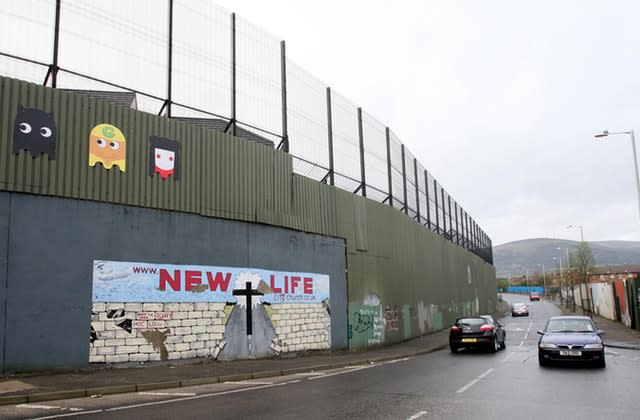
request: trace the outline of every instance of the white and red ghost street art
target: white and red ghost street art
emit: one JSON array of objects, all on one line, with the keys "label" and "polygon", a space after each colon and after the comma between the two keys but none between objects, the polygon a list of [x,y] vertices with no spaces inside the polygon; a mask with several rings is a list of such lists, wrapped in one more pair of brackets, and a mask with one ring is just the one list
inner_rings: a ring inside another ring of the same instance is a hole
[{"label": "white and red ghost street art", "polygon": [[149,176],[153,177],[155,173],[159,174],[164,181],[171,175],[175,180],[179,180],[180,174],[180,145],[177,141],[162,137],[152,136],[149,139]]}]

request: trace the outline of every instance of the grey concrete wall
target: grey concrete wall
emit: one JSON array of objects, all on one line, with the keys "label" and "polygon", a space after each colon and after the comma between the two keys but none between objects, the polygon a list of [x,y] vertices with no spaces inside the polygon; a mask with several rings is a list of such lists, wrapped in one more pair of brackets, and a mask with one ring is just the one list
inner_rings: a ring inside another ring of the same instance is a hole
[{"label": "grey concrete wall", "polygon": [[0,373],[4,365],[5,343],[6,345],[5,335],[7,319],[7,307],[6,294],[8,286],[7,281],[7,264],[8,252],[7,243],[9,224],[9,207],[10,193],[0,192]]},{"label": "grey concrete wall", "polygon": [[98,259],[155,263],[232,266],[321,273],[328,274],[331,280],[332,330],[332,348],[348,347],[346,298],[345,245],[342,239],[330,238],[270,226],[202,217],[197,215],[86,201],[4,192],[0,196],[0,256],[8,268],[0,272],[0,307],[5,322],[0,322],[0,344],[4,340],[0,371],[48,368],[71,368],[87,366],[88,362],[93,261]]}]

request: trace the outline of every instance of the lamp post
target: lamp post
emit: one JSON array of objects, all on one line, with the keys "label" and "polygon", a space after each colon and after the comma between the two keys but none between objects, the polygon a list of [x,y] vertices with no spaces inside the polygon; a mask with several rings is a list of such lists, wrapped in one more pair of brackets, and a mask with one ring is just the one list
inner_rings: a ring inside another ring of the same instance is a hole
[{"label": "lamp post", "polygon": [[581,242],[584,242],[583,230],[583,226],[579,225],[571,225],[571,224],[566,227],[567,228],[579,228],[580,230],[580,234]]},{"label": "lamp post", "polygon": [[634,132],[633,130],[614,132],[609,132],[608,130],[604,130],[604,131],[595,135],[596,138],[601,138],[613,135],[629,134],[632,148],[633,165],[635,174],[638,205],[639,215],[640,213],[640,177],[638,171],[638,167],[636,150]]},{"label": "lamp post", "polygon": [[561,306],[563,303],[563,298],[562,287],[564,282],[563,279],[563,273],[561,257],[553,257],[554,260],[558,260],[560,269],[560,296]]},{"label": "lamp post", "polygon": [[546,296],[546,277],[544,264],[539,264],[537,265],[542,267],[543,279],[543,288],[544,290],[543,295]]}]

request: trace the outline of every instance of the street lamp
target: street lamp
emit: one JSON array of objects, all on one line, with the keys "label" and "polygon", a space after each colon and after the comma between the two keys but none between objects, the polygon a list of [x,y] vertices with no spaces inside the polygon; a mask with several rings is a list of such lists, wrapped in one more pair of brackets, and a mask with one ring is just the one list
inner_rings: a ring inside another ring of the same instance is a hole
[{"label": "street lamp", "polygon": [[544,290],[543,295],[547,296],[546,295],[546,277],[544,264],[539,264],[537,265],[542,267],[543,277],[543,288]]},{"label": "street lamp", "polygon": [[626,134],[630,135],[630,138],[632,149],[634,171],[635,173],[637,194],[639,214],[640,214],[640,177],[638,171],[638,167],[636,151],[634,132],[633,130],[625,131],[613,132],[609,132],[607,129],[602,132],[595,135],[596,138],[600,138],[605,137],[612,135],[617,135]]},{"label": "street lamp", "polygon": [[584,242],[583,231],[583,226],[579,225],[571,225],[571,224],[566,227],[567,229],[572,228],[579,228],[580,230],[580,234],[581,242]]},{"label": "street lamp", "polygon": [[560,296],[561,306],[563,303],[563,298],[562,287],[564,282],[563,277],[563,273],[561,257],[553,257],[554,260],[558,260],[559,261],[560,273]]}]

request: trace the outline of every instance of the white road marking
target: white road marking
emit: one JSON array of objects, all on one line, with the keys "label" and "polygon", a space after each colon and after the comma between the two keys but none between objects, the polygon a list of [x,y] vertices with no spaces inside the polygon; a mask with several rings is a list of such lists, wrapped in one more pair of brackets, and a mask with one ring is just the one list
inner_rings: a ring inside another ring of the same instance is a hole
[{"label": "white road marking", "polygon": [[160,396],[193,396],[197,394],[195,393],[178,393],[158,392],[139,392],[138,395]]},{"label": "white road marking", "polygon": [[227,381],[222,383],[227,384],[231,384],[250,385],[269,385],[273,384],[273,382],[269,382],[265,381],[266,382],[254,381]]},{"label": "white road marking", "polygon": [[326,374],[322,372],[306,372],[304,373],[299,373],[295,375],[297,376],[321,376]]},{"label": "white road marking", "polygon": [[42,409],[58,409],[61,407],[57,406],[42,405],[30,404],[21,404],[16,406],[18,408],[23,408]]},{"label": "white road marking", "polygon": [[324,375],[324,376],[311,377],[309,380],[313,380],[320,379],[333,376],[349,373],[369,368],[374,366],[376,365],[372,365],[370,366],[360,366],[352,368],[347,368],[347,370],[342,371]]},{"label": "white road marking", "polygon": [[534,322],[530,321],[524,337],[522,341],[519,345],[519,347],[523,346],[523,345],[527,339],[531,329],[533,323]]},{"label": "white road marking", "polygon": [[494,368],[491,368],[483,373],[473,380],[461,388],[456,391],[458,393],[462,393],[464,392],[476,383],[488,375],[492,372],[493,372]]},{"label": "white road marking", "polygon": [[64,414],[58,414],[50,416],[41,417],[33,418],[33,420],[39,420],[56,419],[64,417],[69,417],[81,415],[94,414],[101,413],[105,410],[94,410],[92,411],[86,411],[74,413]]},{"label": "white road marking", "polygon": [[426,411],[421,411],[408,418],[406,419],[409,420],[414,420],[419,418],[429,413]]},{"label": "white road marking", "polygon": [[383,362],[382,364],[391,364],[403,361],[406,361],[411,359],[411,357],[406,357],[404,358],[396,359],[388,361]]}]

